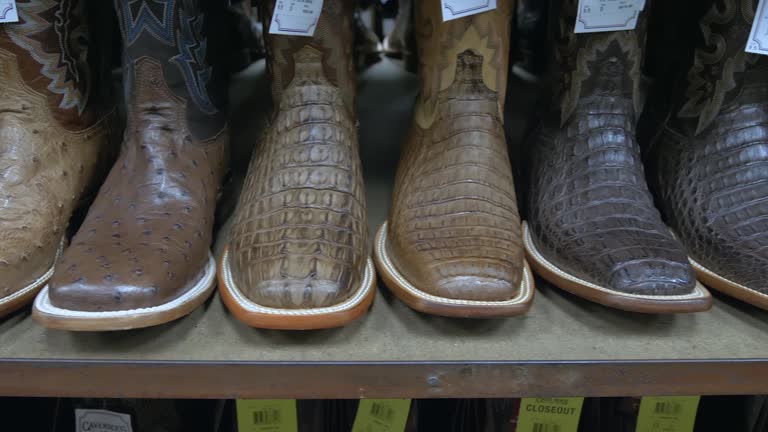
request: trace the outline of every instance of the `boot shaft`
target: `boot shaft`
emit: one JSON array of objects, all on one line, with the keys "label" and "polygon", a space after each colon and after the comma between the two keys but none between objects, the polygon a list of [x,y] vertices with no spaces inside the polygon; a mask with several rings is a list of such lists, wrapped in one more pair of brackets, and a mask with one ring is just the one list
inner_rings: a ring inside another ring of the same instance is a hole
[{"label": "boot shaft", "polygon": [[[76,131],[85,129],[96,123],[101,117],[91,106],[100,104],[103,100],[93,103],[104,96],[95,82],[100,74],[108,75],[107,71],[93,70],[89,57],[92,53],[89,49],[90,40],[84,0],[17,0],[19,23],[7,23],[0,26],[0,49],[13,54],[23,85],[47,98],[49,109],[54,119],[65,129]],[[13,109],[20,101],[4,98],[3,104],[11,104],[6,108]],[[5,76],[2,82],[12,85]],[[109,40],[108,35],[103,35],[103,39]]]},{"label": "boot shaft", "polygon": [[554,21],[557,45],[555,52],[556,63],[559,67],[559,91],[555,105],[559,105],[561,124],[565,124],[581,104],[591,104],[597,99],[612,98],[621,105],[621,98],[626,101],[626,109],[631,110],[636,119],[641,114],[645,97],[641,74],[646,35],[647,17],[652,2],[647,0],[645,9],[640,15],[635,30],[575,34],[575,27],[578,8],[578,0],[555,0],[552,10],[559,15]]},{"label": "boot shaft", "polygon": [[167,120],[172,120],[176,110],[181,110],[180,120],[186,120],[186,126],[197,140],[211,138],[222,130],[226,121],[226,114],[222,108],[225,104],[226,81],[210,63],[208,48],[207,4],[200,0],[114,0],[123,43],[123,73],[129,126],[143,124],[155,117],[162,123],[165,112],[174,112]]},{"label": "boot shaft", "polygon": [[[322,76],[338,89],[348,110],[353,111],[355,94],[356,80],[353,55],[353,24],[354,0],[325,0],[319,20],[312,37],[279,35],[268,33],[274,9],[274,1],[262,1],[264,24],[265,43],[267,52],[267,62],[270,73],[274,106],[278,108],[285,89],[296,79],[311,81],[316,77]],[[313,61],[311,57],[318,57],[319,62]],[[307,55],[314,52],[317,56]]]},{"label": "boot shaft", "polygon": [[425,128],[430,122],[433,115],[438,93],[447,89],[466,72],[479,68],[484,86],[498,95],[498,110],[502,113],[506,91],[512,11],[515,0],[502,0],[498,2],[496,10],[449,21],[442,22],[441,0],[418,0],[415,5],[415,28],[419,58],[419,72],[421,89],[419,106],[425,108],[417,110],[417,121]]},{"label": "boot shaft", "polygon": [[745,49],[752,25],[756,15],[758,0],[713,0],[708,10],[699,22],[701,34],[701,42],[699,47],[695,49],[693,64],[686,76],[685,90],[677,104],[676,110],[678,119],[691,124],[697,134],[703,132],[721,112],[739,106],[752,103],[765,103],[768,97],[768,58],[762,55],[746,53]]}]

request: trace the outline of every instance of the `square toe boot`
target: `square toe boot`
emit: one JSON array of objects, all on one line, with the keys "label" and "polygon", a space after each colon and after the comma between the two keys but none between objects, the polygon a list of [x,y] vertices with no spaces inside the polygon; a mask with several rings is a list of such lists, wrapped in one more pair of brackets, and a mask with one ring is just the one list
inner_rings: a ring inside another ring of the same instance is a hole
[{"label": "square toe boot", "polygon": [[127,93],[127,124],[120,156],[100,190],[82,225],[58,264],[49,285],[35,301],[34,317],[48,327],[76,330],[117,330],[150,326],[170,321],[191,312],[207,298],[215,286],[215,263],[209,251],[217,192],[223,173],[228,136],[223,112],[218,110],[208,89],[212,69],[205,64],[206,39],[201,31],[205,18],[193,2],[169,2],[115,0],[125,48],[124,76]]},{"label": "square toe boot", "polygon": [[539,275],[561,288],[598,303],[629,311],[653,313],[691,312],[706,310],[711,306],[711,296],[696,280],[683,247],[673,236],[655,207],[646,182],[636,135],[637,118],[642,110],[641,68],[646,18],[642,16],[636,30],[574,35],[576,1],[564,0],[560,10],[561,30],[558,50],[561,89],[554,106],[533,136],[533,155],[528,222],[524,236],[529,261]]},{"label": "square toe boot", "polygon": [[680,102],[653,145],[657,169],[655,174],[664,212],[675,232],[688,249],[699,279],[708,286],[768,310],[768,59],[764,56],[744,52],[758,2],[730,0],[714,1],[700,23],[703,34],[703,45],[696,49],[693,66],[688,73]]},{"label": "square toe boot", "polygon": [[32,0],[16,2],[20,22],[0,25],[0,80],[3,94],[0,100],[0,317],[30,302],[51,276],[54,264],[63,251],[65,232],[73,211],[94,181],[109,149],[114,127],[114,110],[96,103],[96,93],[89,78],[87,34],[81,10],[82,6],[79,1]]},{"label": "square toe boot", "polygon": [[533,298],[533,281],[524,259],[520,220],[503,124],[512,1],[499,2],[497,10],[442,23],[439,0],[417,1],[416,10],[417,46],[419,51],[421,92],[417,99],[413,124],[402,152],[397,172],[392,206],[388,220],[378,231],[374,250],[379,273],[389,288],[402,300],[416,310],[437,315],[474,318],[510,316],[527,312]]},{"label": "square toe boot", "polygon": [[[297,37],[267,34],[267,48],[275,111],[251,162],[235,214],[229,245],[220,262],[219,271],[221,297],[238,320],[254,327],[280,329],[316,329],[342,326],[364,314],[375,296],[375,274],[369,252],[364,189],[354,113],[355,78],[352,55],[353,0],[326,0],[313,37]],[[272,16],[272,2],[267,2],[266,29]]]}]

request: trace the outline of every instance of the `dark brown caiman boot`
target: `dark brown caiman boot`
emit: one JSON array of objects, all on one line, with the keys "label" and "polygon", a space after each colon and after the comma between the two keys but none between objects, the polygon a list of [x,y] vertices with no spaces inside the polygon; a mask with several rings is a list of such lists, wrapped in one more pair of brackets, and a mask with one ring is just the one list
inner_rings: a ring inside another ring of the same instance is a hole
[{"label": "dark brown caiman boot", "polygon": [[189,313],[207,298],[215,285],[215,263],[209,251],[217,192],[225,167],[228,136],[224,113],[219,107],[224,99],[214,89],[226,89],[213,84],[217,78],[206,62],[205,16],[196,1],[115,0],[124,46],[124,78],[127,97],[127,122],[121,154],[101,189],[84,222],[57,267],[48,289],[43,291],[35,303],[35,318],[47,326],[73,330],[112,330],[144,327],[167,322]]},{"label": "dark brown caiman boot", "polygon": [[0,317],[30,302],[52,275],[54,264],[63,250],[65,233],[72,213],[87,189],[97,181],[98,165],[105,165],[105,155],[110,153],[110,140],[114,138],[114,108],[105,104],[91,74],[96,72],[87,61],[95,52],[89,52],[87,24],[81,1],[33,0],[20,0],[16,3],[20,22],[0,24],[0,81],[3,87],[0,102]]},{"label": "dark brown caiman boot", "polygon": [[235,214],[228,250],[224,254],[219,265],[220,293],[227,306],[238,319],[251,326],[278,329],[315,329],[342,326],[367,312],[375,294],[375,273],[369,251],[364,190],[354,111],[355,79],[353,60],[353,0],[326,0],[313,37],[268,34],[273,2],[267,2],[265,31],[275,110],[262,140],[254,153]]},{"label": "dark brown caiman boot", "polygon": [[374,250],[379,272],[388,287],[402,300],[416,310],[439,315],[478,318],[518,315],[527,311],[533,298],[533,281],[524,259],[517,202],[503,124],[503,111],[506,88],[512,2],[499,2],[496,10],[442,23],[440,0],[417,1],[416,10],[417,45],[419,50],[421,91],[417,99],[414,120],[400,159],[389,220],[379,229]]},{"label": "dark brown caiman boot", "polygon": [[768,310],[768,57],[745,52],[758,1],[716,0],[699,24],[703,34],[703,44],[695,52],[694,63],[688,74],[681,100],[661,130],[653,146],[657,167],[655,172],[664,212],[676,234],[688,249],[699,279],[710,287]]},{"label": "dark brown caiman boot", "polygon": [[711,296],[696,280],[684,250],[661,219],[647,186],[636,136],[636,125],[643,106],[643,89],[641,83],[642,52],[645,40],[646,8],[636,30],[585,34],[574,34],[576,0],[564,0],[561,4],[558,55],[561,89],[558,97],[534,136],[528,223],[524,237],[529,261],[539,275],[559,287],[595,302],[624,310],[651,313],[691,312],[707,310],[711,305]]}]

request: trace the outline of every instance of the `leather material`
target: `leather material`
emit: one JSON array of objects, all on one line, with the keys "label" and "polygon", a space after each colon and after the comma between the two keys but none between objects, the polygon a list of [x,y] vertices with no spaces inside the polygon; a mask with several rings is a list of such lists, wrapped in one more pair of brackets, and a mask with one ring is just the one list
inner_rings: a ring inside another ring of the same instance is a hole
[{"label": "leather material", "polygon": [[768,294],[768,61],[765,57],[744,52],[758,1],[716,0],[699,25],[705,31],[704,45],[696,50],[694,64],[689,73],[684,96],[653,145],[657,168],[655,174],[665,215],[693,258],[708,269],[723,277],[759,292]]},{"label": "leather material", "polygon": [[[253,157],[236,211],[229,246],[231,270],[235,284],[249,299],[263,306],[294,309],[327,307],[344,301],[360,288],[369,251],[364,189],[353,107],[355,87],[352,53],[352,0],[326,0],[313,38],[267,35],[268,59],[272,77],[275,112]],[[273,16],[268,9],[265,17]]]},{"label": "leather material", "polygon": [[623,293],[649,295],[678,295],[693,292],[696,280],[682,247],[662,221],[647,187],[636,137],[636,124],[643,107],[643,91],[640,72],[644,39],[645,18],[641,17],[637,30],[574,35],[576,0],[563,1],[560,17],[562,30],[558,57],[561,67],[561,90],[555,105],[559,113],[552,110],[535,133],[529,202],[529,221],[535,246],[552,263],[564,271],[585,281]]},{"label": "leather material", "polygon": [[418,289],[439,297],[466,300],[499,301],[509,300],[517,295],[522,277],[523,257],[520,222],[503,124],[503,100],[506,90],[511,9],[511,2],[500,2],[494,11],[442,23],[439,0],[417,2],[416,12],[420,66],[421,92],[416,102],[415,119],[400,158],[389,220],[388,242],[389,255],[400,273]]},{"label": "leather material", "polygon": [[[101,189],[84,222],[57,267],[49,286],[51,303],[56,307],[82,311],[117,311],[158,306],[181,296],[198,282],[208,261],[217,191],[224,173],[228,138],[222,115],[209,96],[205,55],[205,39],[198,26],[205,18],[194,6],[194,2],[162,2],[117,0],[116,4],[125,46],[125,80],[128,91],[127,110],[128,123],[120,156]],[[154,58],[149,55],[163,55],[167,57]]]},{"label": "leather material", "polygon": [[[106,113],[90,99],[88,69],[86,63],[87,45],[74,39],[86,37],[78,1],[33,0],[16,2],[20,22],[0,25],[0,80],[3,84],[3,95],[0,99],[0,297],[5,297],[35,282],[53,266],[73,211],[98,176],[99,167],[110,152],[110,143],[115,126],[113,113]],[[59,19],[55,22],[49,20],[53,12]]]}]

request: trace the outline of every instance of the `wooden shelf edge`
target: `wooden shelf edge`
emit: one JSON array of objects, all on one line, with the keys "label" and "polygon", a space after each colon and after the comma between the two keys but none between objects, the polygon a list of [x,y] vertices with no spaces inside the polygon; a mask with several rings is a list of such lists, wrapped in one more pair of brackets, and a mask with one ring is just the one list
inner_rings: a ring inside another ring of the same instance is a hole
[{"label": "wooden shelf edge", "polygon": [[768,359],[679,361],[593,362],[441,362],[419,363],[312,363],[209,362],[147,361],[136,362],[75,360],[40,360],[0,359],[0,396],[171,398],[260,398],[264,399],[369,398],[449,398],[462,397],[493,398],[510,397],[687,395],[768,394]]}]

